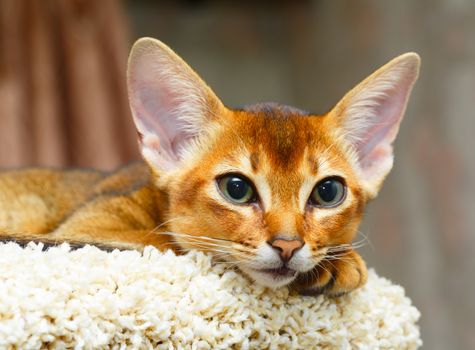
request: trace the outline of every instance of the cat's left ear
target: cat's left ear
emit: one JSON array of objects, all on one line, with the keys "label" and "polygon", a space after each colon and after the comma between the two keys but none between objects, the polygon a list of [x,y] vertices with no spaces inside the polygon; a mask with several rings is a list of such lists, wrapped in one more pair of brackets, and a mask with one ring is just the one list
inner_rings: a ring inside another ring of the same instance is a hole
[{"label": "cat's left ear", "polygon": [[397,134],[413,85],[417,79],[420,65],[420,57],[415,53],[406,53],[394,59],[379,69],[359,84],[344,97],[329,114],[332,129],[336,131],[339,137],[348,147],[349,152],[354,161],[361,179],[366,191],[371,198],[375,196],[393,165],[393,155],[392,144]]},{"label": "cat's left ear", "polygon": [[186,63],[166,45],[156,39],[148,38],[142,38],[135,43],[129,57],[127,77],[130,104],[135,124],[138,132],[142,156],[154,170],[161,173],[171,171],[180,167],[183,155],[193,142],[212,122],[225,108],[212,91]]}]

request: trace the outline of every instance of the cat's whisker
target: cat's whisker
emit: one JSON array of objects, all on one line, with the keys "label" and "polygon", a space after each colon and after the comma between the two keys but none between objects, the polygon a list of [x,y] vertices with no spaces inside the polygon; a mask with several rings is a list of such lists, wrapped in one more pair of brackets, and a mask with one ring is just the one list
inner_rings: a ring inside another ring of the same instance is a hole
[{"label": "cat's whisker", "polygon": [[[323,259],[322,262],[320,262],[317,266],[317,267],[322,269],[326,272],[332,276],[333,275],[329,269],[323,264],[322,265]],[[315,269],[317,272],[318,273],[318,269]],[[320,278],[319,274],[318,274],[318,278]]]},{"label": "cat's whisker", "polygon": [[337,254],[329,254],[324,257],[324,259],[337,259],[337,258],[346,256],[351,252],[349,251],[344,251],[346,252],[341,252]]},{"label": "cat's whisker", "polygon": [[363,240],[356,241],[356,242],[340,244],[332,246],[330,246],[332,245],[324,247],[328,249],[328,253],[343,251],[351,249],[357,249],[362,247],[366,245],[368,241],[365,239],[361,239]]},{"label": "cat's whisker", "polygon": [[330,260],[325,260],[327,259],[323,260],[328,263],[332,266],[332,268],[336,270],[337,268],[334,263]]},{"label": "cat's whisker", "polygon": [[205,240],[221,242],[228,242],[238,244],[237,242],[229,239],[212,237],[206,236],[191,235],[183,233],[169,232],[164,232],[164,234],[168,234],[172,236],[182,237],[197,238]]},{"label": "cat's whisker", "polygon": [[[225,257],[227,261],[231,258],[243,262],[247,262],[252,260],[253,254],[252,250],[234,241],[228,239],[216,238],[205,236],[199,236],[182,233],[172,232],[157,232],[157,234],[169,235],[173,237],[181,238],[186,243],[196,249],[206,250],[219,258]],[[180,251],[189,251],[192,249],[180,249]],[[234,263],[239,265],[239,262]],[[173,244],[177,244],[174,241]]]},{"label": "cat's whisker", "polygon": [[214,243],[212,242],[203,241],[200,237],[196,237],[190,236],[192,237],[185,237],[184,241],[187,243],[194,244],[200,244],[204,246],[211,247],[216,247],[220,248],[231,249],[235,251],[237,251],[244,254],[247,253],[251,252],[251,250],[243,249],[243,247],[241,246],[230,245]]},{"label": "cat's whisker", "polygon": [[357,233],[362,236],[363,236],[363,238],[368,244],[373,251],[375,248],[370,239],[369,240],[369,235],[366,234],[361,231],[357,231]]},{"label": "cat's whisker", "polygon": [[320,274],[318,269],[314,269],[313,272],[314,279],[315,277],[318,281],[320,278]]},{"label": "cat's whisker", "polygon": [[329,261],[327,262],[334,261],[353,261],[353,259],[345,257],[346,256],[341,256],[335,257],[329,256],[331,257],[328,257],[322,260],[325,261]]},{"label": "cat's whisker", "polygon": [[313,269],[309,271],[305,274],[305,281],[307,285],[311,282],[317,280],[318,280],[319,276],[317,269],[313,268],[315,269]]},{"label": "cat's whisker", "polygon": [[341,252],[344,252],[352,250],[352,248],[350,247],[340,247],[342,248],[332,249],[328,249],[327,251],[327,255],[333,254]]},{"label": "cat's whisker", "polygon": [[[172,235],[183,238],[184,241],[192,245],[199,245],[204,248],[210,250],[216,250],[213,248],[220,248],[225,249],[231,251],[235,254],[237,253],[241,255],[241,257],[249,259],[249,255],[253,255],[254,251],[237,243],[233,241],[225,240],[217,240],[211,239],[211,243],[206,241],[210,238],[208,237],[187,235],[185,234],[178,234],[172,233]],[[223,242],[231,242],[231,244],[223,244]]]},{"label": "cat's whisker", "polygon": [[322,260],[333,260],[342,259],[346,257],[350,254],[350,251],[345,251],[347,252],[340,252],[336,254],[329,254],[325,256]]},{"label": "cat's whisker", "polygon": [[209,250],[213,255],[217,253],[221,253],[227,257],[231,257],[238,258],[243,262],[252,260],[252,256],[243,252],[240,252],[226,246],[222,246],[211,244],[204,242],[197,241],[193,242],[187,242],[193,247],[205,250]]},{"label": "cat's whisker", "polygon": [[355,265],[354,259],[353,259],[347,256],[352,252],[349,250],[345,251],[343,251],[336,254],[329,254],[322,259],[322,262],[327,262],[333,265],[332,261],[340,261],[350,263],[351,265]]},{"label": "cat's whisker", "polygon": [[[220,264],[226,264],[234,266],[238,266],[242,262],[238,260],[233,259],[235,260],[229,258],[233,258],[233,254],[226,251],[215,251],[217,250],[213,251],[213,261]],[[184,253],[192,252],[196,250],[194,248],[190,248],[180,247],[179,250]]]},{"label": "cat's whisker", "polygon": [[160,232],[156,231],[158,230],[167,224],[171,222],[179,220],[189,218],[185,216],[179,216],[167,220],[163,222],[162,222],[155,227],[146,234],[145,237],[147,237],[152,234],[155,234],[160,235],[158,234],[168,235],[168,233],[166,232]]},{"label": "cat's whisker", "polygon": [[161,223],[154,228],[153,231],[157,230],[167,224],[171,222],[178,221],[176,220],[181,220],[189,218],[189,216],[178,216],[169,219]]},{"label": "cat's whisker", "polygon": [[320,261],[326,256],[326,253],[323,252],[316,255],[313,255],[311,258],[312,262],[317,266]]},{"label": "cat's whisker", "polygon": [[246,256],[245,253],[241,252],[231,249],[228,247],[215,244],[205,243],[207,242],[201,242],[197,240],[195,241],[191,241],[185,242],[191,245],[210,250],[215,252],[220,251],[226,252],[228,254],[233,254],[242,256]]},{"label": "cat's whisker", "polygon": [[252,260],[252,257],[232,250],[226,250],[228,249],[221,250],[213,248],[211,248],[210,251],[212,254],[213,258],[222,259],[226,259],[224,260],[229,261],[232,259],[233,261],[240,262],[247,262]]}]

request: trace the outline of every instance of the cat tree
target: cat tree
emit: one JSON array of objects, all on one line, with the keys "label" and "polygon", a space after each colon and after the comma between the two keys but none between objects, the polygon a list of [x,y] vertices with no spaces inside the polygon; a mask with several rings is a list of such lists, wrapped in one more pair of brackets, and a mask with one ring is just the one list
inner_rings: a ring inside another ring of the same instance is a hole
[{"label": "cat tree", "polygon": [[1,243],[0,248],[0,349],[76,348],[97,349],[111,348],[118,349],[378,349],[417,349],[421,344],[418,326],[419,313],[406,296],[402,287],[393,284],[370,270],[367,285],[349,295],[333,299],[322,297],[304,297],[290,294],[286,288],[272,290],[253,284],[240,274],[221,265],[213,265],[209,256],[199,252],[177,257],[171,252],[161,253],[150,246],[141,253],[134,251],[120,251],[106,252],[89,246],[73,251],[67,244],[45,250],[41,245],[31,244],[24,248],[14,243]]}]

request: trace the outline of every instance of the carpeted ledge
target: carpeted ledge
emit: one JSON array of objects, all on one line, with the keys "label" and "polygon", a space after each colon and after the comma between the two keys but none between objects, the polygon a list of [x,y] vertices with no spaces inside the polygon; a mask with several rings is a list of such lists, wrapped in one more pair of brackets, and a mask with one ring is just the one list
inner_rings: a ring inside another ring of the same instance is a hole
[{"label": "carpeted ledge", "polygon": [[144,252],[126,251],[105,252],[89,246],[73,251],[66,244],[43,251],[41,245],[29,244],[25,249],[14,243],[1,243],[0,248],[0,349],[58,349],[71,348],[100,349],[104,348],[125,349],[324,349],[416,349],[422,344],[417,323],[420,314],[405,295],[403,288],[394,284],[370,271],[367,286],[347,296],[336,299],[290,295],[285,288],[274,291],[252,284],[238,273],[227,270],[221,265],[212,266],[210,257],[198,252],[179,257],[170,252],[163,254],[152,248],[146,248]]}]

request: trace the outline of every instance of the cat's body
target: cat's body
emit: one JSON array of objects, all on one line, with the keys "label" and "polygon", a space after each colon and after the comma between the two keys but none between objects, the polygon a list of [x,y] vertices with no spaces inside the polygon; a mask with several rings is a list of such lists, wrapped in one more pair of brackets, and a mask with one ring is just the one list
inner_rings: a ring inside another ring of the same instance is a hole
[{"label": "cat's body", "polygon": [[32,240],[54,243],[65,241],[81,244],[94,244],[109,248],[139,248],[145,245],[153,245],[158,246],[165,238],[157,234],[148,234],[164,221],[166,206],[166,195],[154,186],[148,166],[143,162],[138,162],[110,173],[87,169],[60,170],[36,168],[14,171],[7,171],[0,173],[0,221],[4,235],[24,242]]},{"label": "cat's body", "polygon": [[392,164],[392,146],[412,86],[417,77],[419,60],[416,54],[406,54],[390,62],[351,91],[329,113],[319,116],[276,104],[261,104],[235,110],[227,108],[187,65],[166,46],[154,39],[142,39],[134,46],[129,63],[129,96],[145,163],[138,163],[109,174],[86,170],[58,171],[39,169],[0,173],[0,228],[5,236],[19,240],[31,239],[50,242],[90,243],[109,247],[138,248],[151,244],[161,249],[171,248],[178,252],[194,249],[209,251],[219,259],[239,268],[258,282],[271,287],[290,285],[303,293],[324,293],[336,295],[350,291],[364,283],[367,268],[352,244],[367,201],[375,196]]}]

